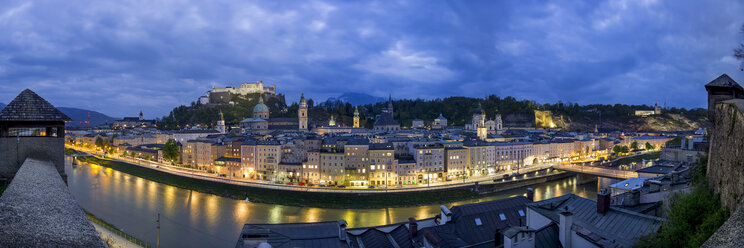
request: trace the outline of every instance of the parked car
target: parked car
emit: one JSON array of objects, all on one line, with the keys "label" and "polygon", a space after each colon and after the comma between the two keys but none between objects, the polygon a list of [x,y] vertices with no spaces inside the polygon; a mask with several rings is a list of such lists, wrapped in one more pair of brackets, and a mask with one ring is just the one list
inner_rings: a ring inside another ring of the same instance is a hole
[{"label": "parked car", "polygon": [[374,189],[376,187],[371,185],[367,187],[370,189]]},{"label": "parked car", "polygon": [[297,184],[300,186],[306,186],[306,183],[305,182],[301,182]]},{"label": "parked car", "polygon": [[294,183],[292,182],[287,182],[286,185],[294,185]]},{"label": "parked car", "polygon": [[275,181],[272,183],[277,184],[284,184],[280,181]]},{"label": "parked car", "polygon": [[312,187],[317,186],[311,183],[308,183],[307,185],[308,187]]},{"label": "parked car", "polygon": [[338,185],[337,188],[346,188],[346,186],[344,185]]}]

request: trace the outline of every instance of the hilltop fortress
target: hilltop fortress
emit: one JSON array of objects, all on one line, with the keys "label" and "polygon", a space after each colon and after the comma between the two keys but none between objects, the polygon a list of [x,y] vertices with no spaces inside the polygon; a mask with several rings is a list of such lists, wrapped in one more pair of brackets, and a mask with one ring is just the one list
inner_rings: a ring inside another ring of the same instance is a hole
[{"label": "hilltop fortress", "polygon": [[276,95],[276,85],[271,85],[270,87],[266,87],[262,81],[258,81],[254,83],[246,83],[248,82],[241,83],[240,87],[235,87],[229,86],[222,88],[213,87],[212,90],[206,92],[204,96],[199,97],[198,102],[202,104],[206,104],[210,103],[219,104],[229,103],[234,95],[263,94],[274,96]]}]

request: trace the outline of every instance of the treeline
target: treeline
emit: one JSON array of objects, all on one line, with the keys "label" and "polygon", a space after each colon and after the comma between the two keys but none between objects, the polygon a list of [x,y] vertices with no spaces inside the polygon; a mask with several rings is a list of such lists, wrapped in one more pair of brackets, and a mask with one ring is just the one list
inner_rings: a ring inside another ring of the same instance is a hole
[{"label": "treeline", "polygon": [[[638,119],[634,114],[636,110],[653,110],[654,106],[642,105],[628,105],[622,104],[606,105],[598,104],[582,105],[564,102],[541,104],[526,100],[518,100],[512,96],[502,97],[491,95],[485,98],[474,98],[457,96],[430,100],[420,99],[405,99],[393,100],[394,112],[394,118],[400,122],[402,126],[411,126],[412,120],[421,119],[430,124],[441,113],[448,121],[449,125],[462,126],[471,120],[474,111],[480,103],[488,119],[493,119],[496,114],[501,114],[504,119],[509,115],[533,116],[534,110],[550,110],[555,116],[559,115],[570,121],[597,120],[601,117],[603,121],[611,121],[623,123]],[[209,127],[214,126],[219,117],[218,112],[222,110],[227,123],[237,123],[245,118],[252,117],[252,109],[258,101],[258,93],[245,96],[237,96],[233,97],[234,105],[202,105],[194,102],[189,106],[180,106],[176,108],[159,122],[160,127],[166,129],[182,128],[186,125],[204,125]],[[316,105],[312,99],[308,99],[309,112],[311,123],[318,125],[325,125],[332,114],[338,125],[352,126],[355,107],[358,107],[362,126],[371,128],[377,115],[387,108],[389,102],[382,102],[357,106],[339,101],[333,102],[325,102],[321,105]],[[297,101],[287,105],[275,98],[266,98],[265,104],[271,109],[271,117],[296,117],[299,107]],[[666,114],[672,113],[679,114],[692,120],[700,120],[705,118],[706,110],[701,108],[693,109],[673,108],[662,110]]]}]

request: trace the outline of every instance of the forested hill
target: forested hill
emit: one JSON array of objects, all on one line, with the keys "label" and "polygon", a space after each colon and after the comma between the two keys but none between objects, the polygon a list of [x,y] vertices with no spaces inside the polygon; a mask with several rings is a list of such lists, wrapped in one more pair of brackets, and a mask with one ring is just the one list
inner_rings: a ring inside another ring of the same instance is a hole
[{"label": "forested hill", "polygon": [[[502,115],[506,126],[534,126],[534,110],[550,110],[556,119],[562,118],[567,130],[592,131],[597,123],[601,129],[632,131],[656,131],[691,130],[706,125],[706,110],[700,108],[694,109],[674,108],[664,109],[662,115],[647,117],[638,117],[634,115],[636,110],[652,110],[654,106],[617,104],[613,105],[583,105],[566,103],[540,104],[525,100],[518,100],[512,97],[500,97],[492,95],[485,98],[453,97],[432,100],[410,99],[393,100],[395,118],[405,127],[410,126],[413,119],[422,119],[428,124],[441,114],[448,119],[449,124],[459,126],[469,122],[475,109],[480,103],[488,119],[492,119],[497,113]],[[223,110],[227,124],[236,124],[241,120],[252,116],[252,110],[257,102],[258,94],[234,97],[235,105],[205,105],[195,104],[177,107],[167,116],[162,119],[160,127],[170,129],[196,124],[214,126],[218,118],[219,110]],[[339,123],[346,126],[351,126],[355,106],[339,101],[332,103],[328,102],[322,106],[314,106],[313,99],[308,99],[310,126],[326,125],[331,113]],[[275,98],[268,98],[265,103],[271,109],[271,117],[296,117],[298,106],[296,101],[289,106]],[[386,102],[358,106],[363,125],[371,129],[375,116],[388,106]]]}]

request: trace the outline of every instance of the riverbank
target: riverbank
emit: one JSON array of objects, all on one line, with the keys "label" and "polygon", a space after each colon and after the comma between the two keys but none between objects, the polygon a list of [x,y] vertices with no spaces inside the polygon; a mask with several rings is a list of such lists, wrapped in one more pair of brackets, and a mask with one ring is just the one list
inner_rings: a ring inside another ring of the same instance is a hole
[{"label": "riverbank", "polygon": [[[123,162],[101,159],[94,157],[77,157],[80,161],[99,165],[145,179],[177,187],[220,196],[241,200],[248,197],[251,202],[292,206],[299,206],[331,208],[354,208],[358,209],[375,208],[402,207],[446,203],[479,198],[485,195],[472,191],[472,185],[455,188],[410,192],[400,192],[379,194],[361,193],[336,193],[314,192],[290,191],[251,187],[185,177]],[[525,181],[520,181],[522,187],[530,184]],[[535,183],[544,182],[544,180],[535,180]],[[490,193],[499,192],[496,190]]]},{"label": "riverbank", "polygon": [[479,196],[468,188],[449,189],[436,191],[408,192],[402,193],[376,194],[345,194],[290,191],[256,188],[223,183],[184,177],[122,162],[101,159],[93,157],[78,157],[80,161],[96,164],[145,179],[173,186],[240,200],[248,197],[251,202],[297,206],[333,208],[372,208],[401,207],[437,203],[444,203],[475,198]]},{"label": "riverbank", "polygon": [[107,244],[111,247],[126,247],[124,248],[133,247],[140,247],[148,248],[152,247],[140,240],[130,235],[125,233],[118,228],[111,224],[105,221],[86,211],[85,212],[87,217],[94,225],[101,236]]}]

